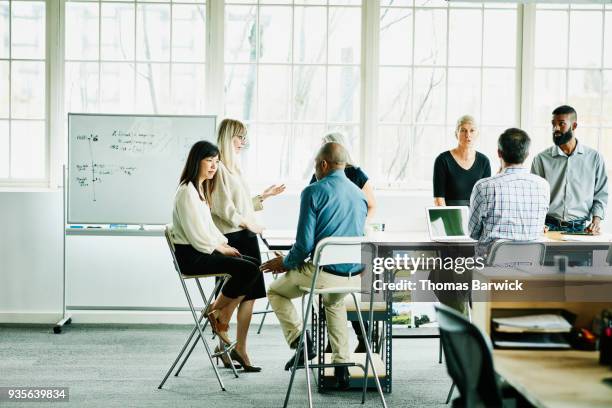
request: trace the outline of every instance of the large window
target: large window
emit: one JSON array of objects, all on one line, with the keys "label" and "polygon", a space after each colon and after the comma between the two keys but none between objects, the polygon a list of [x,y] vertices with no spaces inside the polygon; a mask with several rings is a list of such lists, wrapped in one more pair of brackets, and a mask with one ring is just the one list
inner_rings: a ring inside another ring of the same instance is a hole
[{"label": "large window", "polygon": [[612,166],[612,7],[608,5],[606,11],[603,5],[546,5],[537,5],[533,74],[534,82],[531,126],[533,130],[535,146],[534,151],[539,151],[552,144],[551,113],[556,106],[563,104],[572,105],[578,112],[578,128],[575,134],[580,141],[604,153],[609,173]]},{"label": "large window", "polygon": [[226,1],[225,8],[224,54],[225,66],[225,115],[243,120],[249,125],[250,144],[242,166],[254,180],[293,181],[309,179],[313,171],[313,158],[324,134],[329,131],[343,131],[354,154],[359,150],[360,116],[361,0],[248,1]]},{"label": "large window", "polygon": [[206,8],[203,1],[194,0],[174,1],[66,1],[65,12],[65,100],[66,112],[204,114],[206,35]]},{"label": "large window", "polygon": [[48,148],[46,126],[46,49],[45,32],[46,22],[45,15],[46,9],[44,1],[10,1],[2,0],[0,4],[0,184],[27,184],[45,181],[48,173]]},{"label": "large window", "polygon": [[505,127],[523,126],[533,137],[533,154],[550,145],[550,113],[556,105],[571,104],[578,110],[578,139],[612,157],[612,6],[450,2],[443,0],[139,0],[0,0],[0,185],[29,185],[50,183],[63,160],[64,133],[61,128],[67,112],[175,114],[216,114],[245,121],[249,127],[250,145],[243,157],[243,168],[251,179],[260,183],[291,182],[301,186],[312,173],[312,159],[325,132],[340,131],[346,135],[353,158],[363,165],[376,186],[430,190],[433,158],[455,145],[454,124],[460,115],[471,114],[480,124],[479,150],[487,154],[496,168],[496,138]]},{"label": "large window", "polygon": [[517,119],[516,87],[517,65],[517,5],[503,3],[491,4],[451,3],[441,0],[386,0],[381,2],[380,21],[378,116],[377,154],[377,175],[380,182],[409,182],[410,187],[430,187],[435,156],[457,144],[454,134],[455,124],[460,116],[467,114],[474,116],[480,125],[480,149],[494,160],[497,135],[501,129],[515,124]]}]

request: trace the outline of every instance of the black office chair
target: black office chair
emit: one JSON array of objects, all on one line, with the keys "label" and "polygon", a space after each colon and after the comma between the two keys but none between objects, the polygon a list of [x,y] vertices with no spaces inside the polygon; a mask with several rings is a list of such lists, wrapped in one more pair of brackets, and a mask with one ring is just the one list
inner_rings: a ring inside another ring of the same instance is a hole
[{"label": "black office chair", "polygon": [[441,304],[435,306],[439,324],[440,336],[446,359],[447,370],[460,392],[460,397],[453,400],[453,407],[496,407],[511,408],[516,406],[516,401],[512,399],[503,399],[500,383],[494,369],[490,342],[480,330],[463,316],[453,309]]}]

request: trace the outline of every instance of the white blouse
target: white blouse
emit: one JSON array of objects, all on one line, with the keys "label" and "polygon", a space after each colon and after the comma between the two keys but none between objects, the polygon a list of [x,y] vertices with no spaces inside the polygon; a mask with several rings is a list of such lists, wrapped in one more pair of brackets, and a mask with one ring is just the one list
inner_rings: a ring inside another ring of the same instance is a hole
[{"label": "white blouse", "polygon": [[238,172],[230,172],[223,163],[219,163],[216,186],[213,194],[211,206],[212,216],[216,225],[223,234],[226,234],[242,230],[241,224],[248,223],[256,223],[255,211],[259,211],[263,209],[263,205],[259,196],[252,197],[247,183],[244,177]]},{"label": "white blouse", "polygon": [[224,236],[217,228],[212,219],[210,209],[206,202],[202,201],[195,186],[191,183],[180,185],[176,191],[173,214],[173,222],[171,229],[172,241],[176,244],[190,244],[197,250],[204,253],[210,254],[220,245],[228,242]]}]

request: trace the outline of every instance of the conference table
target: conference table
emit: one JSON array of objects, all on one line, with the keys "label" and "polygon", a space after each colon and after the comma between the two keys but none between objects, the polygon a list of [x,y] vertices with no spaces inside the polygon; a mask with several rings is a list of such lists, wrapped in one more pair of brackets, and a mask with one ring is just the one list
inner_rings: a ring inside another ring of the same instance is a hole
[{"label": "conference table", "polygon": [[[364,242],[381,243],[395,243],[399,244],[408,243],[444,244],[448,245],[450,243],[435,242],[430,239],[429,234],[425,231],[375,231],[364,236]],[[541,237],[541,241],[548,246],[575,245],[591,245],[597,243],[608,243],[612,242],[612,234],[606,234],[598,236],[580,237],[565,236],[558,232],[548,232]],[[265,229],[261,235],[262,239],[269,244],[269,249],[289,250],[295,241],[296,233],[296,229]],[[458,242],[451,245],[475,245],[472,243]]]},{"label": "conference table", "polygon": [[[612,407],[612,371],[610,367],[598,365],[598,352],[573,350],[506,350],[496,349],[493,354],[496,372],[534,407]],[[607,300],[594,302],[574,301],[543,302],[533,301],[520,302],[496,301],[489,302],[474,302],[472,312],[472,321],[486,333],[490,334],[490,318],[496,309],[551,309],[562,308],[576,314],[575,327],[588,327],[593,317],[604,308],[612,308],[612,301]],[[592,259],[593,264],[599,264],[608,266],[609,258],[606,254],[610,245],[610,235],[580,238],[576,241],[565,241],[563,236],[557,232],[549,232],[541,238],[548,250],[562,252],[567,248],[597,249],[597,254]],[[433,247],[442,247],[449,244],[432,242],[426,232],[400,232],[375,232],[365,237],[363,241],[375,244],[392,244],[399,247],[416,248],[420,246]],[[271,230],[264,232],[263,237],[272,250],[288,250],[295,240],[295,230]],[[611,283],[612,279],[605,277],[594,277],[590,275],[580,279],[594,279]],[[452,245],[473,246],[472,242]],[[550,271],[554,270],[557,266],[550,265]]]},{"label": "conference table", "polygon": [[495,371],[532,405],[539,408],[549,407],[564,408],[573,408],[584,407],[595,408],[612,407],[612,371],[609,366],[598,365],[598,352],[594,351],[564,350],[494,350]]}]

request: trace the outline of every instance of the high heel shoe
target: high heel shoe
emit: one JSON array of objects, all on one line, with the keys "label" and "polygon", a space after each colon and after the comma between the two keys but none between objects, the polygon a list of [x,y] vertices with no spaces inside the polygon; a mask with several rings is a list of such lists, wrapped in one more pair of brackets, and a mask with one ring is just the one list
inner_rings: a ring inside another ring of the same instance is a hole
[{"label": "high heel shoe", "polygon": [[216,361],[217,365],[220,358],[222,362],[224,367],[225,368],[231,368],[233,364],[234,369],[239,369],[243,367],[239,364],[235,364],[223,351],[219,346],[216,346],[214,350],[215,354],[217,355],[216,357]]},{"label": "high heel shoe", "polygon": [[237,349],[232,349],[230,353],[230,357],[234,360],[238,361],[242,366],[244,371],[247,372],[259,372],[263,369],[261,367],[248,365],[243,358],[236,350]]},{"label": "high heel shoe", "polygon": [[207,314],[207,318],[210,324],[213,333],[217,335],[225,344],[229,345],[233,344],[229,338],[228,334],[229,324],[223,324],[218,320],[219,310],[214,310]]}]

